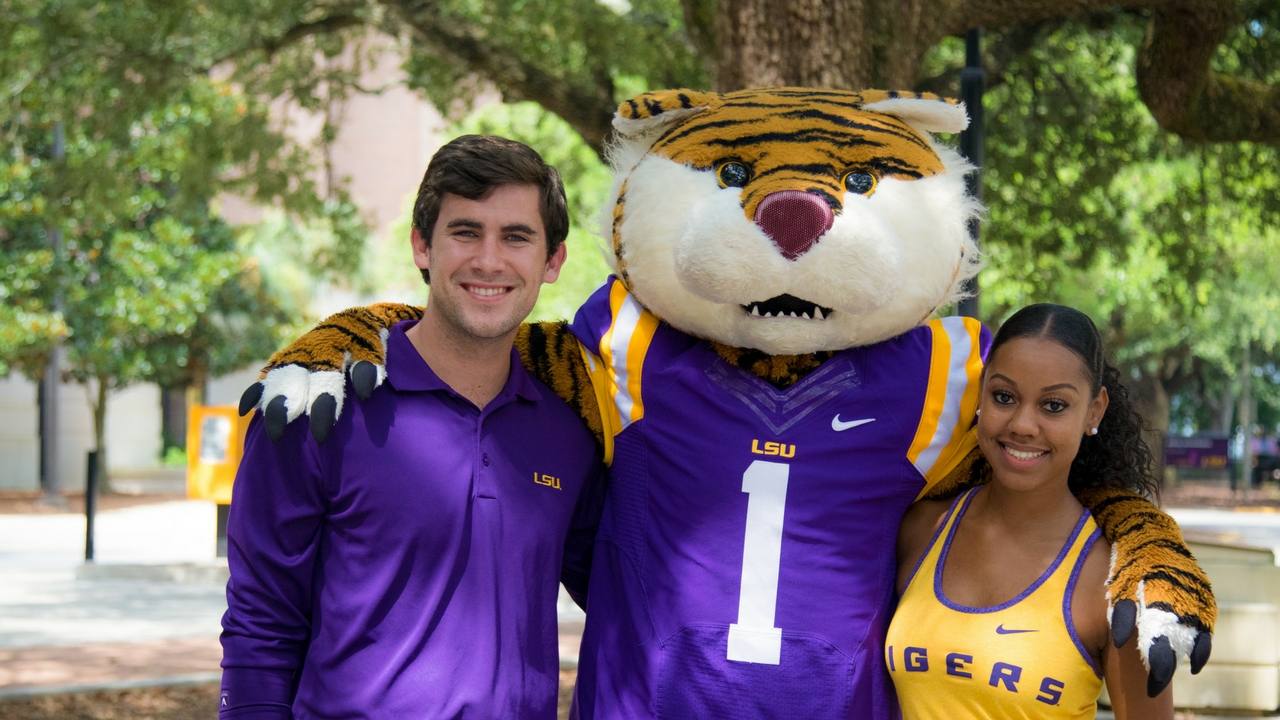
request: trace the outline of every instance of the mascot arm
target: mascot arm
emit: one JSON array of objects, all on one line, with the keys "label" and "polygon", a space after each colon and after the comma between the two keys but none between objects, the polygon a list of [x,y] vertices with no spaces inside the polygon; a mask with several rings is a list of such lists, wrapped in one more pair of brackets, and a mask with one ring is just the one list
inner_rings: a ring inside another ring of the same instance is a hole
[{"label": "mascot arm", "polygon": [[[258,381],[245,391],[238,407],[242,415],[257,408],[263,410],[266,429],[273,441],[281,436],[286,425],[306,413],[316,442],[323,443],[341,413],[345,397],[345,374],[349,373],[358,397],[367,398],[385,379],[386,341],[390,328],[401,321],[421,318],[422,308],[392,303],[383,303],[344,310],[331,316],[270,358]],[[564,322],[521,324],[515,342],[525,368],[577,411],[599,442],[605,445],[598,393],[606,391],[599,361],[583,349]]]},{"label": "mascot arm", "polygon": [[[1149,671],[1148,692],[1153,698],[1170,683],[1179,657],[1189,656],[1192,673],[1199,673],[1209,658],[1217,608],[1209,581],[1185,543],[1176,522],[1143,497],[1126,491],[1111,489],[1089,489],[1079,495],[1079,501],[1089,509],[1114,550],[1108,583],[1113,642],[1120,648],[1137,629],[1140,652]],[[922,497],[933,500],[952,496],[988,479],[989,469],[974,440],[965,456],[954,463],[949,473],[922,493]]]},{"label": "mascot arm", "polygon": [[609,434],[607,444],[600,403],[607,400],[607,380],[599,359],[589,353],[571,332],[566,322],[525,323],[519,327],[515,344],[525,368],[577,412],[601,446],[610,449],[613,433]]}]

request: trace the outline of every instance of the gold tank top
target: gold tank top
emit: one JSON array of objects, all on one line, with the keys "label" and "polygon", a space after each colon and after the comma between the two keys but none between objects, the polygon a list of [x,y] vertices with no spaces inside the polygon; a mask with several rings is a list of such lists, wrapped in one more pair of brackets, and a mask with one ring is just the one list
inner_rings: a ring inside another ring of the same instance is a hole
[{"label": "gold tank top", "polygon": [[1102,682],[1101,672],[1076,634],[1071,612],[1071,598],[1083,561],[1100,533],[1087,509],[1055,560],[1032,585],[1010,601],[991,607],[967,607],[947,599],[942,588],[943,568],[959,522],[978,489],[974,488],[958,497],[909,581],[887,633],[885,658],[906,720],[967,720],[1094,719]]}]

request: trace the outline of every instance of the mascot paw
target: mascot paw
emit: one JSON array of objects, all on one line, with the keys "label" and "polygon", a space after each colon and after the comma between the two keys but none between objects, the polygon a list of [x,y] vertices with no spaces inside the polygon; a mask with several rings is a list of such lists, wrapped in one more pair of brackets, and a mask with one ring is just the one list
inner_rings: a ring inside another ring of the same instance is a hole
[{"label": "mascot paw", "polygon": [[404,305],[385,303],[345,310],[332,316],[272,357],[259,381],[246,390],[238,405],[242,416],[257,408],[263,411],[266,431],[273,441],[281,438],[287,425],[304,413],[308,415],[312,435],[319,444],[325,442],[341,414],[345,397],[345,375],[349,373],[353,388],[360,399],[367,399],[385,379],[386,343],[390,328],[401,321],[421,318],[422,309]]},{"label": "mascot paw", "polygon": [[[1156,697],[1166,688],[1173,678],[1180,657],[1189,657],[1192,674],[1199,673],[1208,661],[1211,652],[1212,636],[1198,617],[1181,617],[1160,606],[1168,604],[1142,602],[1129,599],[1119,599],[1112,606],[1111,620],[1112,640],[1117,649],[1128,643],[1136,629],[1138,636],[1138,648],[1148,672],[1147,690],[1149,697]],[[1139,595],[1145,595],[1145,587],[1140,586]]]},{"label": "mascot paw", "polygon": [[1168,687],[1180,658],[1189,658],[1192,672],[1200,672],[1209,658],[1217,609],[1210,581],[1187,546],[1175,521],[1146,499],[1123,490],[1097,489],[1083,492],[1079,497],[1094,515],[1112,547],[1111,568],[1108,581],[1109,617],[1113,641],[1117,649],[1132,639],[1136,630],[1136,644],[1148,673],[1148,692],[1155,696]]},{"label": "mascot paw", "polygon": [[[269,369],[263,378],[249,387],[241,397],[238,409],[242,415],[257,409],[263,410],[265,427],[269,437],[274,441],[282,436],[287,425],[305,413],[309,416],[311,433],[318,443],[325,442],[342,411],[345,394],[343,371],[309,370],[304,366],[292,364]],[[386,377],[382,366],[363,361],[354,364],[351,369],[353,384],[362,399],[368,396]],[[361,368],[357,379],[356,366]]]}]

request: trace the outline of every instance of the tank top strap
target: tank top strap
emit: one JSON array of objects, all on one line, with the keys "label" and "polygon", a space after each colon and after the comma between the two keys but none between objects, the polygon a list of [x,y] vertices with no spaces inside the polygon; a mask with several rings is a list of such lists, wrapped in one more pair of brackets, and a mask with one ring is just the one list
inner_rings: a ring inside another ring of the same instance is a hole
[{"label": "tank top strap", "polygon": [[921,557],[913,571],[903,592],[905,594],[915,582],[917,577],[927,578],[930,584],[941,552],[944,545],[943,539],[951,535],[953,527],[974,495],[982,486],[978,486],[965,491],[956,497],[945,514],[945,518],[933,535],[925,552]]}]

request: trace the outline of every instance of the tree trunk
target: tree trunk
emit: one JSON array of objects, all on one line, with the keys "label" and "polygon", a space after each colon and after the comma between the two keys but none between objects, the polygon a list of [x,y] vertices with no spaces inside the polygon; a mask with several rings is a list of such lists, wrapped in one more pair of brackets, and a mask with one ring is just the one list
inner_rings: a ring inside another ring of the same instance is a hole
[{"label": "tree trunk", "polygon": [[105,430],[105,421],[107,409],[109,384],[109,378],[100,375],[96,380],[97,384],[96,399],[91,399],[94,421],[94,433],[97,463],[97,475],[99,483],[99,489],[103,492],[110,492],[110,485],[106,470],[107,466],[106,457]]},{"label": "tree trunk", "polygon": [[1220,396],[1212,406],[1213,408],[1211,431],[1216,434],[1228,435],[1231,433],[1235,396],[1228,381],[1224,386]]},{"label": "tree trunk", "polygon": [[1163,381],[1159,376],[1144,372],[1138,381],[1131,386],[1131,395],[1135,408],[1145,420],[1149,428],[1144,437],[1152,454],[1155,465],[1156,477],[1163,478],[1163,453],[1167,434],[1170,426],[1171,400]]},{"label": "tree trunk", "polygon": [[918,79],[920,62],[924,52],[940,38],[931,23],[927,23],[926,3],[919,0],[891,3],[869,0],[834,2],[827,0],[719,0],[719,12],[715,20],[716,56],[709,69],[714,89],[722,92],[752,87],[797,86],[851,89],[878,87],[889,89],[910,89]]}]

